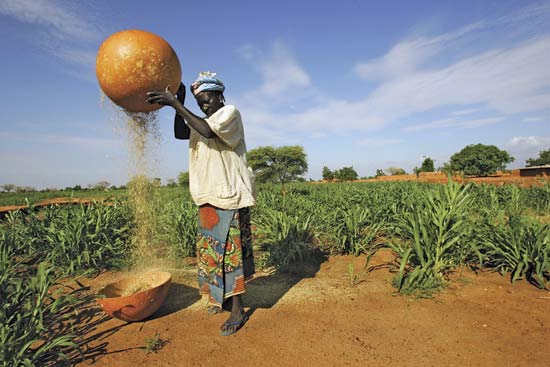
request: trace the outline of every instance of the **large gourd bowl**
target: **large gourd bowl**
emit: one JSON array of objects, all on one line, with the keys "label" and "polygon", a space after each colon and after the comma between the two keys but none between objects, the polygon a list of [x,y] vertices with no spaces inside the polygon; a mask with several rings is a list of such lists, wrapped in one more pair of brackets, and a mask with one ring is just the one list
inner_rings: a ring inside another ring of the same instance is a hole
[{"label": "large gourd bowl", "polygon": [[143,320],[157,311],[161,306],[165,300],[170,286],[171,278],[171,274],[163,271],[152,271],[136,275],[129,275],[118,281],[107,285],[98,292],[98,302],[104,311],[111,316],[125,321],[132,322]]}]

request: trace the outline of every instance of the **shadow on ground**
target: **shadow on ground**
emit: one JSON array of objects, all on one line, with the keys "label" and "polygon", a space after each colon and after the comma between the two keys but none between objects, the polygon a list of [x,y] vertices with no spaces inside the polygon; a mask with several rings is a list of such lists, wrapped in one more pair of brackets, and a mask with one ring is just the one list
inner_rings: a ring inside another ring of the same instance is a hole
[{"label": "shadow on ground", "polygon": [[[129,350],[138,349],[143,349],[143,347],[136,347],[117,350],[108,350],[108,338],[130,324],[122,321],[114,327],[106,328],[103,324],[113,318],[104,313],[100,306],[96,303],[95,296],[90,293],[87,297],[86,302],[82,304],[75,322],[78,327],[77,334],[79,338],[79,346],[83,354],[73,353],[71,360],[77,363],[84,362],[88,364],[92,364],[106,355],[121,353]],[[159,310],[152,315],[141,322],[145,322],[160,318],[184,309],[197,302],[200,298],[196,289],[182,284],[172,283],[165,301]]]},{"label": "shadow on ground", "polygon": [[182,310],[190,306],[200,300],[200,296],[197,289],[183,284],[172,282],[166,299],[158,311],[143,321],[150,321]]},{"label": "shadow on ground", "polygon": [[278,272],[268,275],[261,275],[248,282],[246,286],[246,292],[243,297],[244,304],[254,310],[258,308],[270,308],[277,304],[282,297],[302,279],[315,277],[320,268],[321,264],[326,261],[326,257],[319,255],[303,264],[295,264],[291,266],[283,272]]}]

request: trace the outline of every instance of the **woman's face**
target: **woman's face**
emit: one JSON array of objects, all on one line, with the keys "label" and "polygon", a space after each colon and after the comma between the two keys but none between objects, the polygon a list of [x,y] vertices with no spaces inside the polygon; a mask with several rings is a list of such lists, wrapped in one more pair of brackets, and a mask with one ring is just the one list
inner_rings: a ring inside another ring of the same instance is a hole
[{"label": "woman's face", "polygon": [[203,113],[205,113],[207,117],[209,117],[222,107],[224,106],[223,100],[221,93],[212,91],[204,91],[199,93],[195,96],[198,105]]}]

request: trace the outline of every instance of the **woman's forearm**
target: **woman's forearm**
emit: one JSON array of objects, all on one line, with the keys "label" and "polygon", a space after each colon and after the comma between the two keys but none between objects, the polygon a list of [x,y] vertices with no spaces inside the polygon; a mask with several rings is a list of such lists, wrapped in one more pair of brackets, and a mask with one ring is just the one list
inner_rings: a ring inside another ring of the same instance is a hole
[{"label": "woman's forearm", "polygon": [[174,107],[177,114],[184,118],[188,125],[204,137],[208,138],[212,138],[216,136],[215,134],[204,119],[197,116],[190,111],[180,103],[177,103]]}]

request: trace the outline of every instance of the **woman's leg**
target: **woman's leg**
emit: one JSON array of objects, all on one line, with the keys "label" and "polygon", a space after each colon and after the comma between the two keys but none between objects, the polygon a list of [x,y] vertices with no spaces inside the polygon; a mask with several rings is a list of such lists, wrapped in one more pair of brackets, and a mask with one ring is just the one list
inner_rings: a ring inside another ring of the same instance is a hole
[{"label": "woman's leg", "polygon": [[231,309],[231,313],[228,319],[224,323],[221,328],[222,334],[229,335],[235,333],[243,324],[245,320],[246,315],[243,308],[242,303],[241,295],[236,295],[231,297],[232,308]]}]

